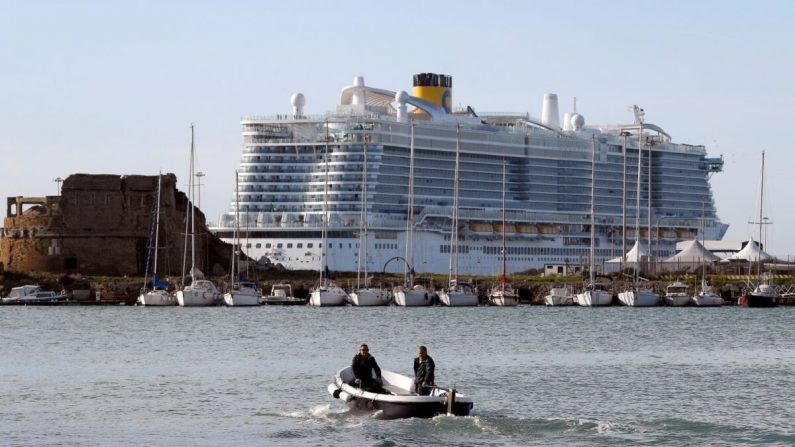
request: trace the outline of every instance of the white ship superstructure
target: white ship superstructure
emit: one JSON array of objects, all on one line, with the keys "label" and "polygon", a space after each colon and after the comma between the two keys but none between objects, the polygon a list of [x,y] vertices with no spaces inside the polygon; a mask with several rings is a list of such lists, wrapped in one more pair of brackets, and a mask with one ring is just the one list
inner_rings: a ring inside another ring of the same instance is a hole
[{"label": "white ship superstructure", "polygon": [[[427,73],[415,75],[413,94],[366,86],[361,76],[343,90],[337,110],[315,117],[303,115],[304,95],[293,95],[291,114],[242,118],[244,148],[240,166],[239,226],[249,234],[244,251],[253,259],[267,258],[290,269],[318,270],[320,263],[324,194],[327,190],[327,264],[330,271],[356,271],[359,262],[366,262],[368,271],[381,271],[390,259],[405,255],[412,122],[414,126],[414,229],[414,270],[418,273],[447,273],[449,260],[457,129],[460,133],[458,232],[460,257],[458,274],[496,274],[501,269],[503,166],[506,162],[506,265],[508,273],[542,267],[546,264],[586,264],[590,251],[591,175],[595,171],[595,264],[622,255],[622,215],[635,216],[637,197],[640,193],[640,238],[652,239],[653,255],[666,257],[675,253],[675,242],[698,236],[704,204],[705,239],[721,239],[727,228],[717,217],[709,181],[711,174],[722,171],[722,158],[709,158],[704,146],[673,143],[669,134],[656,125],[645,123],[638,107],[633,124],[587,127],[581,114],[565,113],[561,128],[556,95],[545,95],[541,121],[524,114],[483,114],[471,109],[452,111],[452,77]],[[236,215],[234,203],[212,231],[231,242]],[[358,260],[362,215],[367,221],[367,260]],[[402,274],[406,267],[401,262],[390,262],[386,270]],[[634,226],[626,226],[627,244],[635,240]],[[592,165],[592,153],[595,149],[595,169]]]}]

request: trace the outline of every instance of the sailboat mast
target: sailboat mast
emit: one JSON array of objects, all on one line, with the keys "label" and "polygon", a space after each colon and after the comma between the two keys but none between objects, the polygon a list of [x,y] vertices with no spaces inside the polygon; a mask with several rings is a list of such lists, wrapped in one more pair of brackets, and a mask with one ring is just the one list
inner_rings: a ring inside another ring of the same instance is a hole
[{"label": "sailboat mast", "polygon": [[412,122],[410,126],[410,156],[409,179],[408,205],[406,239],[406,258],[408,261],[409,265],[408,269],[412,269],[414,264],[413,253],[413,224],[414,218],[413,211],[414,177],[414,138],[415,124]]},{"label": "sailboat mast", "polygon": [[593,284],[595,279],[594,271],[595,255],[595,190],[596,146],[595,138],[592,136],[592,171],[591,200],[591,207],[590,212],[591,216],[590,241],[590,253],[589,274],[590,284]]},{"label": "sailboat mast", "polygon": [[505,227],[506,223],[506,162],[504,159],[503,162],[502,197],[502,274],[500,280],[503,286],[501,290],[505,291],[506,273],[506,259],[507,255],[506,242],[506,231]]},{"label": "sailboat mast", "polygon": [[162,176],[162,172],[159,172],[158,181],[158,187],[156,199],[156,216],[155,239],[154,252],[153,275],[153,290],[156,288],[157,276],[158,252],[159,246],[159,234],[160,212],[161,184]]},{"label": "sailboat mast", "polygon": [[194,129],[194,125],[191,123],[191,150],[189,182],[189,192],[190,196],[189,200],[191,228],[190,227],[191,235],[191,269],[190,273],[191,279],[191,284],[195,284],[195,236],[195,209],[193,201],[194,199],[194,191],[195,185],[194,181],[195,163]]},{"label": "sailboat mast", "polygon": [[456,126],[456,149],[454,173],[453,188],[453,198],[452,221],[450,248],[449,271],[449,282],[457,280],[458,268],[458,186],[459,172],[460,150],[460,124]]},{"label": "sailboat mast", "polygon": [[704,202],[702,202],[701,231],[701,237],[702,245],[700,253],[701,258],[702,262],[702,278],[701,276],[702,291],[703,293],[705,286],[705,280],[706,260],[704,256],[704,252],[705,248],[704,246],[705,242],[705,207]]},{"label": "sailboat mast", "polygon": [[320,287],[323,287],[324,283],[323,277],[326,266],[327,235],[328,201],[329,173],[329,146],[328,142],[329,138],[329,123],[327,119],[325,123],[326,130],[325,145],[325,173],[324,184],[323,207],[323,215],[321,221],[322,226],[321,233],[321,250],[320,254],[321,258],[321,266],[319,274]]},{"label": "sailboat mast", "polygon": [[236,278],[239,274],[239,257],[241,248],[239,239],[239,223],[240,217],[239,208],[239,173],[236,169],[235,173],[236,175],[235,200],[235,220],[234,243],[234,250],[235,250],[232,261],[232,275],[231,280],[233,287],[236,283]]},{"label": "sailboat mast", "polygon": [[633,285],[637,285],[639,273],[641,257],[640,234],[640,205],[641,183],[642,157],[642,144],[643,127],[641,122],[639,127],[638,144],[638,162],[637,171],[636,194],[635,238],[637,247],[636,260],[633,264],[634,271],[633,274]]},{"label": "sailboat mast", "polygon": [[623,161],[622,184],[622,221],[621,240],[622,244],[621,269],[623,273],[625,267],[626,255],[626,222],[627,180],[627,138],[630,132],[622,131],[622,136],[624,137],[623,148]]},{"label": "sailboat mast", "polygon": [[763,207],[764,185],[765,152],[762,150],[762,156],[760,174],[760,202],[759,211],[758,228],[759,226],[758,235],[758,242],[760,245],[760,254],[757,258],[757,267],[759,279],[761,284],[761,252],[762,242],[763,220]]}]

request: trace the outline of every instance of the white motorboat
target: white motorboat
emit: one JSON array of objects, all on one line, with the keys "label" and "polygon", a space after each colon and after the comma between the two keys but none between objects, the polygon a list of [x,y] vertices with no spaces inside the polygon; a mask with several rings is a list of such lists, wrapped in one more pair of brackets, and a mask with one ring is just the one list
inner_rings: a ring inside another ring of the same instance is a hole
[{"label": "white motorboat", "polygon": [[690,301],[691,297],[688,293],[688,286],[685,284],[678,281],[668,285],[666,288],[666,292],[663,298],[665,304],[669,306],[686,306]]},{"label": "white motorboat", "polygon": [[544,298],[544,304],[547,306],[567,306],[575,304],[575,297],[572,293],[570,287],[553,287]]},{"label": "white motorboat", "polygon": [[[160,209],[162,174],[159,174],[154,214],[154,222],[152,234],[150,234],[144,285],[137,300],[138,304],[144,306],[173,306],[177,304],[175,297],[166,290],[168,283],[163,281],[159,281],[157,274],[159,243]],[[153,257],[152,278],[152,289],[147,289],[149,269],[149,259]]]},{"label": "white motorboat", "polygon": [[223,299],[225,305],[233,307],[250,306],[256,306],[260,305],[261,292],[254,282],[241,281],[230,291],[224,294]]},{"label": "white motorboat", "polygon": [[576,295],[576,301],[577,305],[586,307],[603,306],[607,306],[611,305],[613,296],[605,284],[595,282],[587,285],[582,292]]},{"label": "white motorboat", "polygon": [[726,303],[721,296],[715,292],[711,286],[707,285],[706,280],[702,280],[701,289],[698,293],[691,298],[692,305],[693,304],[700,307],[716,307],[724,305]]},{"label": "white motorboat", "polygon": [[215,306],[220,304],[222,300],[222,295],[215,285],[210,280],[193,280],[193,283],[176,292],[176,297],[178,305],[187,307],[196,306]]},{"label": "white motorboat", "polygon": [[438,293],[439,300],[442,305],[453,307],[464,306],[477,306],[479,303],[478,296],[471,284],[454,280],[452,280],[448,288]]},{"label": "white motorboat", "polygon": [[390,371],[382,369],[382,386],[383,392],[375,393],[352,386],[354,375],[350,366],[337,372],[332,383],[328,385],[328,391],[332,396],[345,402],[352,408],[364,411],[374,411],[379,418],[387,419],[406,418],[416,417],[421,418],[428,418],[442,414],[461,416],[468,416],[474,405],[473,400],[469,397],[452,389],[444,389],[440,387],[434,387],[429,396],[421,396],[413,392],[413,379],[409,377]]},{"label": "white motorboat", "polygon": [[618,294],[618,298],[621,303],[627,306],[634,307],[649,307],[658,306],[660,297],[659,295],[649,288],[638,287],[634,287]]},{"label": "white motorboat", "polygon": [[282,283],[272,285],[270,295],[264,296],[260,299],[260,304],[271,305],[302,305],[307,303],[307,300],[293,297],[292,287],[290,284]]},{"label": "white motorboat", "polygon": [[412,288],[407,288],[402,285],[396,286],[393,290],[393,297],[396,305],[404,307],[410,307],[429,306],[433,304],[432,296],[424,286],[420,284],[415,284]]},{"label": "white motorboat", "polygon": [[2,299],[2,304],[47,304],[68,301],[68,296],[64,292],[58,293],[51,291],[43,291],[39,285],[26,285],[12,288],[8,296]]},{"label": "white motorboat", "polygon": [[391,297],[388,291],[380,288],[361,288],[349,295],[350,303],[356,306],[383,306],[388,305],[391,301]]}]

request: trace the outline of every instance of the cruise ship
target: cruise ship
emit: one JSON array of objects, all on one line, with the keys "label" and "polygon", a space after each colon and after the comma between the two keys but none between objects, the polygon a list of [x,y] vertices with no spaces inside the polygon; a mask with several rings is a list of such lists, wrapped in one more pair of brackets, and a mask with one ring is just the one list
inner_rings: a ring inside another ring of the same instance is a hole
[{"label": "cruise ship", "polygon": [[[471,107],[452,109],[452,76],[430,73],[414,74],[412,93],[368,86],[360,75],[342,89],[337,109],[320,116],[304,115],[305,97],[300,92],[291,96],[291,113],[265,117],[244,117],[241,121],[244,144],[240,165],[239,211],[233,203],[211,230],[230,243],[238,214],[243,250],[250,258],[281,264],[288,269],[346,271],[367,267],[370,272],[450,273],[452,249],[461,254],[455,264],[460,275],[491,275],[501,271],[503,191],[505,185],[507,271],[511,273],[557,265],[587,265],[591,251],[591,207],[593,182],[595,263],[598,267],[632,247],[637,237],[657,257],[674,255],[676,242],[701,237],[711,240],[721,239],[729,227],[718,219],[709,179],[723,168],[723,157],[709,157],[704,146],[676,143],[663,128],[645,121],[644,111],[635,105],[626,125],[586,125],[584,116],[573,110],[560,116],[556,94],[543,95],[540,120],[525,113],[481,113]],[[456,167],[458,171],[457,232],[452,229]],[[639,232],[635,231],[635,215],[640,215]],[[458,244],[451,244],[451,234],[457,234]],[[414,211],[408,213],[410,192]],[[367,250],[359,250],[359,243],[367,243]],[[508,167],[503,184],[503,162]]]}]

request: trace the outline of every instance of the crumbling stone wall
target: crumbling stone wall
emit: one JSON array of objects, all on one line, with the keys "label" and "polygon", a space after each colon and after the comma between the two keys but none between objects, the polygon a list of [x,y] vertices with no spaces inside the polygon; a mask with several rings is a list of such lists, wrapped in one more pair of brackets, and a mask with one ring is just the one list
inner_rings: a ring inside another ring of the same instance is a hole
[{"label": "crumbling stone wall", "polygon": [[[45,198],[9,197],[8,211],[16,204],[16,209],[4,219],[4,236],[0,242],[0,261],[8,271],[78,272],[95,275],[144,274],[157,190],[158,176],[73,174],[64,181],[60,196],[49,196]],[[181,275],[185,237],[185,219],[191,208],[187,196],[176,189],[176,175],[166,173],[162,178],[160,206],[160,235],[158,257],[158,274],[163,275]],[[199,270],[224,271],[231,254],[231,246],[224,243],[207,231],[204,214],[196,208],[196,263]],[[25,204],[34,205],[23,211]]]}]

